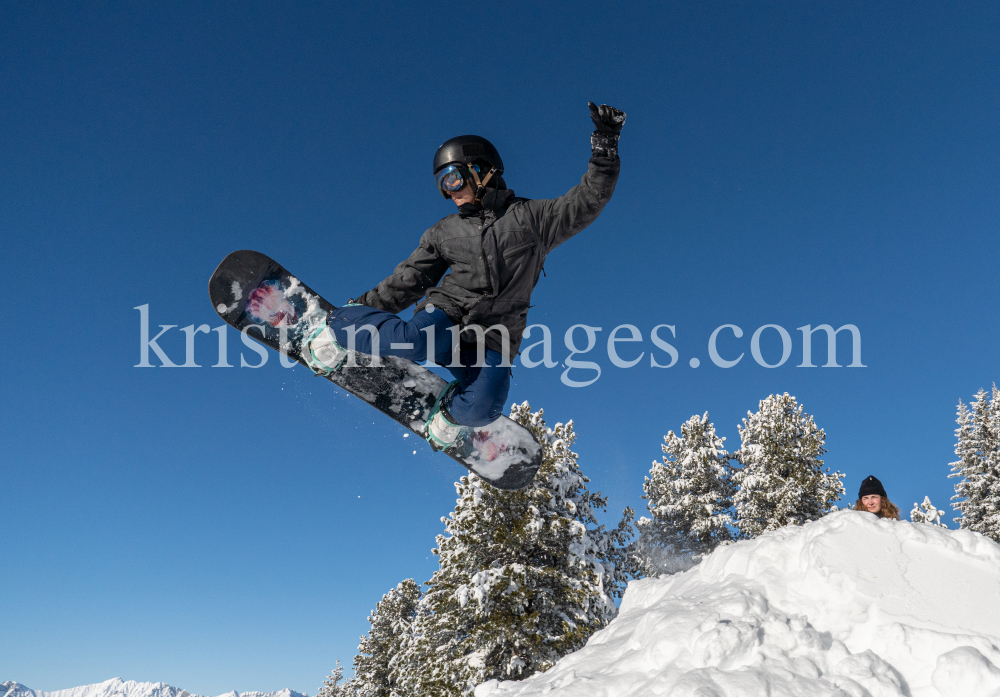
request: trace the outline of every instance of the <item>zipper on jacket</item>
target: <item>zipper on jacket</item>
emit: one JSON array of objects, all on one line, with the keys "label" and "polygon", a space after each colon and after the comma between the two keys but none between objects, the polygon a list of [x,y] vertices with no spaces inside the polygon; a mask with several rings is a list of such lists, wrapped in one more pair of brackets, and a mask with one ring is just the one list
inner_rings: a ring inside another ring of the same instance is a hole
[{"label": "zipper on jacket", "polygon": [[488,285],[489,297],[495,297],[495,293],[493,287],[489,264],[489,260],[483,243],[485,235],[489,227],[486,223],[486,218],[485,209],[479,213],[481,213],[482,224],[480,232],[480,250],[481,252],[480,259],[484,261],[485,270]]}]

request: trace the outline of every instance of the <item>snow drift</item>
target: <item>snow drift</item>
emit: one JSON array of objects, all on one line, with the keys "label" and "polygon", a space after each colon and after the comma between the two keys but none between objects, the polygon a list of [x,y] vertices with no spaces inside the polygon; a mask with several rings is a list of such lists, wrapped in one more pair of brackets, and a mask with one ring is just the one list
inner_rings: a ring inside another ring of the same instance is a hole
[{"label": "snow drift", "polygon": [[674,697],[827,696],[876,697],[1000,697],[1000,545],[974,532],[884,520],[863,512],[841,511],[800,527],[789,527],[717,550],[696,567],[674,576],[630,582],[617,618],[578,651],[563,658],[552,669],[521,682],[489,682],[477,687],[476,697],[528,697],[532,695],[606,697],[670,695]]},{"label": "snow drift", "polygon": [[[119,677],[101,683],[54,691],[36,691],[12,681],[0,683],[0,697],[200,697],[181,689],[162,683],[124,681]],[[273,692],[248,692],[240,693],[233,691],[218,697],[307,697],[300,693],[285,689]]]}]

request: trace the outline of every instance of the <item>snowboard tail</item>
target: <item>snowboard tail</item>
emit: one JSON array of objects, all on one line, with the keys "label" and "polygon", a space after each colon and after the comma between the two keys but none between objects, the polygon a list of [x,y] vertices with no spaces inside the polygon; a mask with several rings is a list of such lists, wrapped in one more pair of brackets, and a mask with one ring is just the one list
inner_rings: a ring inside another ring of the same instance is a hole
[{"label": "snowboard tail", "polygon": [[[248,249],[227,255],[209,281],[209,295],[218,314],[231,326],[307,367],[303,356],[305,339],[326,323],[327,315],[336,308],[266,255]],[[425,425],[440,394],[447,384],[443,378],[412,361],[392,356],[373,357],[359,352],[350,352],[346,362],[334,372],[324,377],[371,405],[422,438]],[[443,452],[494,486],[503,489],[520,489],[530,484],[541,463],[541,447],[524,427],[503,416],[484,427],[463,427],[458,439]]]}]

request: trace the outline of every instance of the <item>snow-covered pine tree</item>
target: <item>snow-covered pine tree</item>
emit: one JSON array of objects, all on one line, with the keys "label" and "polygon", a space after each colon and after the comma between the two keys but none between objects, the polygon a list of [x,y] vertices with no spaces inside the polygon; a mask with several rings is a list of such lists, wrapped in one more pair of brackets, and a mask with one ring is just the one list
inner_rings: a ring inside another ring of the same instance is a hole
[{"label": "snow-covered pine tree", "polygon": [[348,683],[358,697],[391,697],[396,687],[391,661],[400,653],[409,636],[410,626],[415,616],[417,604],[421,596],[420,586],[412,579],[406,579],[385,594],[368,617],[371,627],[370,631],[362,637],[358,649],[359,653],[354,659],[355,677]]},{"label": "snow-covered pine tree", "polygon": [[640,533],[636,557],[642,572],[648,575],[673,572],[695,563],[721,543],[730,541],[732,520],[728,512],[731,508],[734,491],[728,454],[724,447],[724,438],[719,438],[706,412],[702,417],[695,415],[682,425],[680,438],[671,430],[664,438],[662,463],[654,461],[643,486],[651,518],[641,518],[637,523]]},{"label": "snow-covered pine tree", "polygon": [[343,677],[343,669],[338,660],[335,668],[329,676],[324,680],[324,683],[316,697],[353,697],[354,693],[349,684],[343,685],[339,684]]},{"label": "snow-covered pine tree", "polygon": [[547,428],[541,410],[533,414],[527,403],[512,408],[511,418],[528,428],[543,446],[543,461],[533,484],[521,491],[503,491],[492,487],[474,475],[464,476],[456,486],[459,497],[454,512],[443,520],[446,534],[437,537],[439,565],[420,604],[409,644],[398,660],[400,694],[409,697],[450,697],[470,694],[474,686],[490,679],[518,680],[549,668],[562,656],[583,646],[587,639],[617,614],[614,599],[622,595],[629,568],[626,546],[631,534],[632,509],[626,509],[621,523],[611,531],[597,525],[595,512],[606,508],[606,498],[587,489],[588,478],[581,473],[576,454],[570,449],[575,438],[572,422]]},{"label": "snow-covered pine tree", "polygon": [[841,472],[830,473],[820,458],[825,452],[825,434],[789,393],[771,396],[759,402],[759,412],[748,415],[738,429],[743,443],[734,456],[741,466],[733,472],[732,481],[738,489],[733,498],[735,515],[734,520],[742,538],[751,538],[789,524],[801,524],[825,515],[833,503],[844,494]]},{"label": "snow-covered pine tree", "polygon": [[929,496],[925,496],[923,502],[919,504],[915,502],[910,513],[910,520],[915,523],[923,523],[943,527],[948,527],[940,520],[945,514],[944,510],[937,509],[930,500]]},{"label": "snow-covered pine tree", "polygon": [[1000,542],[1000,392],[994,384],[991,395],[981,389],[976,395],[970,409],[959,400],[956,435],[957,439],[955,451],[960,460],[950,463],[953,472],[948,476],[960,479],[956,486],[953,506],[961,515],[955,518],[961,528],[970,529]]}]

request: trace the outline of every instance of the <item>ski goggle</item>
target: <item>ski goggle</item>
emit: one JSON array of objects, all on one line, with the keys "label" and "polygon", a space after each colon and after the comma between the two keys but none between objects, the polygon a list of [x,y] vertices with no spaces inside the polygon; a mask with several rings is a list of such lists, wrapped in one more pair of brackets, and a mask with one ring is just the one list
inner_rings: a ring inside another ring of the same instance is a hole
[{"label": "ski goggle", "polygon": [[[447,197],[451,194],[460,191],[466,184],[466,179],[462,171],[462,167],[455,165],[448,165],[439,171],[435,176],[437,185],[442,194]],[[477,179],[481,171],[480,166],[476,164],[467,165],[467,167],[475,173],[473,177]]]}]

